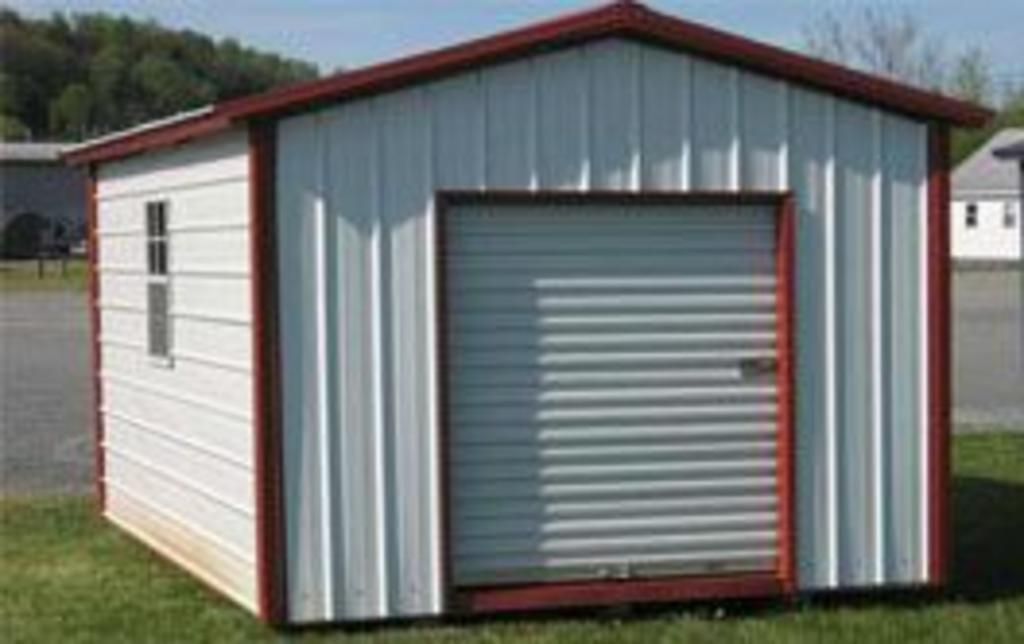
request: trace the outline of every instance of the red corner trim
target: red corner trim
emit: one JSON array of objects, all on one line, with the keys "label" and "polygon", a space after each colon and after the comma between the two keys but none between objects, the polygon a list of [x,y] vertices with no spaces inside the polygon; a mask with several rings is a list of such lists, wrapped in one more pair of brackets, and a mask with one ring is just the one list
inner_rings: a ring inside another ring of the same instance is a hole
[{"label": "red corner trim", "polygon": [[794,318],[795,246],[796,218],[795,197],[788,195],[783,199],[778,215],[777,270],[777,325],[779,362],[777,371],[778,383],[779,434],[777,446],[778,480],[780,553],[779,574],[787,593],[796,590],[796,573],[795,554],[796,550],[795,503],[795,393]]},{"label": "red corner trim", "polygon": [[287,619],[285,603],[284,538],[282,459],[280,412],[279,351],[276,309],[277,303],[276,252],[274,213],[275,193],[275,125],[271,122],[254,122],[250,128],[250,255],[252,316],[254,435],[257,573],[259,617],[270,625],[283,625]]},{"label": "red corner trim", "polygon": [[538,23],[485,38],[373,66],[222,103],[203,116],[83,147],[66,156],[73,163],[107,160],[173,144],[229,127],[232,122],[257,117],[279,116],[361,96],[383,92],[481,66],[537,54],[604,37],[632,38],[673,50],[686,52],[813,87],[872,105],[877,105],[918,118],[940,120],[963,126],[981,126],[994,115],[983,107],[853,70],[647,9],[638,3],[616,3]]},{"label": "red corner trim", "polygon": [[938,586],[948,582],[950,551],[951,517],[949,509],[951,490],[951,341],[950,248],[950,151],[949,128],[944,124],[934,124],[929,127],[928,162],[928,344],[929,355],[928,392],[930,425],[928,429],[930,470],[929,475],[929,497],[931,505],[929,532],[929,581]]},{"label": "red corner trim", "polygon": [[97,507],[102,514],[106,508],[104,428],[102,411],[103,393],[101,374],[102,363],[100,298],[101,284],[99,272],[100,254],[96,169],[93,165],[87,169],[86,185],[88,276],[88,302],[90,325],[90,338],[92,369],[92,391],[94,446],[94,481]]}]

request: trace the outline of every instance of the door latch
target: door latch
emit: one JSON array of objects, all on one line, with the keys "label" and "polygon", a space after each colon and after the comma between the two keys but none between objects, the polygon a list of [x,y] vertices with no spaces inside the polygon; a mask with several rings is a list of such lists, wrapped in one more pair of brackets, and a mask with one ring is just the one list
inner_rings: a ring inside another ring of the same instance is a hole
[{"label": "door latch", "polygon": [[742,377],[747,378],[773,374],[777,371],[778,365],[777,359],[773,358],[749,358],[740,360],[739,366]]}]

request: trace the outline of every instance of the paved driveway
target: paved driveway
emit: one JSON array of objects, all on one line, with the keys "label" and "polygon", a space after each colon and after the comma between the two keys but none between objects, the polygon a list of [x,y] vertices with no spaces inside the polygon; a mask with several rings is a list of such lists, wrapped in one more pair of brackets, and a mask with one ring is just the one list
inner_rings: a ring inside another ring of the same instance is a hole
[{"label": "paved driveway", "polygon": [[1020,273],[1016,271],[958,271],[954,276],[954,317],[953,324],[954,346],[954,417],[958,423],[990,425],[1008,425],[1024,429],[1024,367],[1022,363],[1020,304],[1021,290]]},{"label": "paved driveway", "polygon": [[89,415],[91,390],[89,384],[89,342],[85,294],[64,292],[32,293],[0,293],[0,494],[79,492],[91,485],[92,451]]},{"label": "paved driveway", "polygon": [[[0,494],[51,493],[87,490],[90,486],[92,462],[88,331],[85,295],[77,293],[0,293],[0,388]],[[1018,286],[1016,274],[1004,272],[957,273],[954,280],[955,394],[955,419],[960,423],[1024,427],[1024,391],[1016,348],[1020,322],[1017,305]]]}]

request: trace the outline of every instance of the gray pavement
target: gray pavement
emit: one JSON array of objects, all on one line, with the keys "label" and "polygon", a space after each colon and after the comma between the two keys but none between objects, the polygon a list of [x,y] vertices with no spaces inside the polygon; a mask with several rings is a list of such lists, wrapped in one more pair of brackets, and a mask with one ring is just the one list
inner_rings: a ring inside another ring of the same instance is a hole
[{"label": "gray pavement", "polygon": [[953,365],[954,420],[965,429],[995,426],[1024,427],[1024,350],[1021,346],[1020,296],[1021,292],[1020,271],[958,271],[954,274],[953,306],[954,310],[953,331],[954,342]]},{"label": "gray pavement", "polygon": [[0,292],[0,494],[62,493],[83,491],[90,485],[92,466],[92,441],[89,416],[91,393],[89,377],[89,338],[85,294],[62,292],[18,293]]},{"label": "gray pavement", "polygon": [[[92,442],[90,417],[89,337],[84,293],[0,293],[0,494],[30,494],[87,491],[91,483]],[[1005,272],[958,272],[954,279],[954,382],[955,418],[963,430],[980,427],[1006,426],[1024,429],[1024,394],[1017,346],[1020,323],[1017,301],[1019,284],[1016,273]]]}]

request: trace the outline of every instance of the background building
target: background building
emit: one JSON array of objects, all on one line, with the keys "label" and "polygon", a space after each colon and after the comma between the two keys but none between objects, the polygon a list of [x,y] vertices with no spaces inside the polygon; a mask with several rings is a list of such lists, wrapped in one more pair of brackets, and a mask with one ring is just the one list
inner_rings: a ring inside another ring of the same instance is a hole
[{"label": "background building", "polygon": [[67,166],[59,157],[63,143],[0,143],[0,257],[15,258],[35,257],[40,251],[73,246],[84,238],[85,225],[86,179],[83,169]]},{"label": "background building", "polygon": [[955,169],[953,176],[953,201],[951,210],[952,252],[954,259],[960,261],[1019,261],[1021,257],[1021,180],[1017,162],[997,157],[993,151],[1024,140],[1024,128],[1009,128],[999,132]]}]

